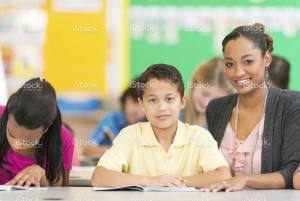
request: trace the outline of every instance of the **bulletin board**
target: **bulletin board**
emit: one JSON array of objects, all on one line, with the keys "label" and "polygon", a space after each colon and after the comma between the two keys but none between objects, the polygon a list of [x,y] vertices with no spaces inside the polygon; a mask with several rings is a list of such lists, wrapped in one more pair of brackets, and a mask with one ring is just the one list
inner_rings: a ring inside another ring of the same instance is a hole
[{"label": "bulletin board", "polygon": [[300,61],[299,53],[300,41],[300,1],[296,0],[287,1],[277,0],[233,0],[229,1],[219,0],[204,0],[200,1],[190,0],[165,0],[161,1],[139,0],[131,0],[128,12],[129,22],[128,28],[130,35],[129,41],[130,57],[129,65],[130,67],[130,78],[133,79],[144,71],[149,66],[156,63],[164,63],[173,65],[179,69],[182,74],[185,84],[188,82],[194,70],[198,65],[214,56],[222,56],[221,47],[222,39],[237,26],[245,24],[250,25],[256,22],[262,22],[266,27],[266,31],[274,38],[274,51],[272,54],[284,57],[291,63],[290,80],[290,89],[300,90],[300,81],[297,76],[300,75],[300,68],[298,68]]},{"label": "bulletin board", "polygon": [[99,96],[106,96],[107,92],[106,85],[106,66],[109,55],[109,38],[106,29],[106,0],[92,0],[88,3],[84,0],[71,1],[73,0],[48,0],[46,7],[48,18],[48,23],[46,37],[47,39],[45,44],[44,55],[45,67],[43,73],[46,79],[52,83],[58,93],[71,92],[88,92],[95,93]]}]

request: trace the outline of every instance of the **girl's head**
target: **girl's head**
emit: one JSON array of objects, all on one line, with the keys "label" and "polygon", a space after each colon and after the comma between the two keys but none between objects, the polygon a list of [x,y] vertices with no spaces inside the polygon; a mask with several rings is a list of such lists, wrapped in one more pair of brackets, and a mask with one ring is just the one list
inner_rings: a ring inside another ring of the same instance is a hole
[{"label": "girl's head", "polygon": [[205,114],[206,108],[210,100],[233,93],[234,93],[234,88],[230,84],[226,76],[224,69],[224,63],[221,58],[215,57],[201,64],[194,72],[190,82],[188,84],[189,91],[187,97],[187,103],[183,113],[185,122],[192,124],[197,124],[197,117],[199,113]]},{"label": "girl's head", "polygon": [[22,153],[32,150],[34,153],[36,163],[42,167],[45,161],[46,167],[46,175],[49,182],[54,183],[59,180],[61,172],[65,178],[64,172],[62,143],[61,134],[61,115],[56,100],[56,94],[54,88],[47,82],[45,80],[41,81],[40,78],[35,78],[26,82],[18,91],[11,95],[6,105],[6,107],[0,121],[0,168],[5,171],[2,164],[7,162],[6,156],[9,149]]},{"label": "girl's head", "polygon": [[267,82],[268,84],[274,88],[288,89],[289,87],[289,77],[290,65],[289,61],[282,57],[276,56],[272,56],[272,61],[269,67],[269,72],[270,78]]},{"label": "girl's head", "polygon": [[271,36],[264,32],[266,30],[263,24],[256,23],[252,26],[242,26],[238,27],[225,37],[222,43],[226,74],[230,82],[235,89],[240,93],[248,93],[254,90],[260,89],[265,87],[265,73],[270,64],[272,59],[270,54],[273,50],[273,40]]}]

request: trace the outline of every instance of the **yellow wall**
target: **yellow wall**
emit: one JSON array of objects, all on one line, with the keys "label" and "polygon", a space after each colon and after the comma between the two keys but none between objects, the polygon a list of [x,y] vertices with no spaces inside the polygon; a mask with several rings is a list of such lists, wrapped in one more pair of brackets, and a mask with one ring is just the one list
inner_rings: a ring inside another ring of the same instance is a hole
[{"label": "yellow wall", "polygon": [[[44,74],[45,79],[51,82],[57,91],[58,93],[68,91],[91,91],[96,92],[100,95],[103,96],[107,94],[106,87],[106,70],[105,70],[108,59],[109,48],[109,39],[106,31],[105,18],[105,12],[106,0],[102,0],[102,9],[97,13],[62,13],[54,12],[51,8],[51,2],[48,0],[47,3],[46,8],[48,15],[48,22],[45,47],[44,52],[44,59],[45,63]],[[98,88],[82,88],[74,87],[74,83],[75,81],[83,83],[96,83]],[[90,31],[77,32],[80,26],[88,27],[94,25],[95,28]]]}]

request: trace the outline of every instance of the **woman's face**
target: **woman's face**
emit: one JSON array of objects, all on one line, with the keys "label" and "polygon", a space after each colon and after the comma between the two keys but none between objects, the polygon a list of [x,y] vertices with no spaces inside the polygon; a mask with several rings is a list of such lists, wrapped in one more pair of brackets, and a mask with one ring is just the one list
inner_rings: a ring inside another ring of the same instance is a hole
[{"label": "woman's face", "polygon": [[45,132],[42,128],[39,128],[30,130],[23,127],[19,125],[18,124],[15,119],[13,115],[9,115],[8,118],[6,133],[7,134],[7,138],[11,148],[18,153],[24,151],[29,150],[35,148],[38,144],[40,139]]},{"label": "woman's face", "polygon": [[192,98],[195,105],[195,110],[196,108],[197,113],[205,114],[206,108],[210,100],[224,96],[229,95],[218,85],[216,84],[211,87],[212,88],[194,87],[192,90]]},{"label": "woman's face", "polygon": [[229,41],[225,47],[224,54],[225,71],[228,78],[233,87],[241,94],[245,94],[264,87],[264,80],[265,67],[269,66],[271,59],[270,53],[268,51],[263,58],[262,53],[260,49],[254,46],[252,42],[242,36],[236,39]]}]

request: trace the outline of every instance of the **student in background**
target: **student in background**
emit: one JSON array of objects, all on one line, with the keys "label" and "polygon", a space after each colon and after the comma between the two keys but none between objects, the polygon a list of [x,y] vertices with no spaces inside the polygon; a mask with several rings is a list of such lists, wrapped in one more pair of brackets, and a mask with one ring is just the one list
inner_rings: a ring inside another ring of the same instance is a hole
[{"label": "student in background", "polygon": [[288,89],[289,87],[289,79],[290,63],[285,59],[281,57],[276,56],[272,56],[272,61],[269,67],[269,78],[267,82],[271,87],[275,88]]},{"label": "student in background", "polygon": [[28,81],[15,93],[10,96],[6,106],[0,106],[0,184],[25,186],[28,187],[32,185],[38,186],[68,186],[69,174],[72,165],[72,159],[74,147],[74,136],[67,128],[62,125],[61,115],[56,100],[56,94],[54,89],[46,80],[41,81],[40,78],[35,78]]},{"label": "student in background", "polygon": [[188,123],[191,125],[198,125],[207,129],[206,116],[206,108],[210,100],[223,96],[231,94],[235,92],[235,90],[230,83],[227,78],[225,72],[225,67],[223,59],[215,57],[201,64],[195,71],[192,76],[191,80],[188,84],[189,90],[187,96],[187,102],[185,107],[183,110],[182,120],[186,123]]},{"label": "student in background", "polygon": [[129,87],[122,95],[120,99],[121,104],[122,108],[122,111],[116,112],[107,113],[99,123],[97,128],[94,132],[89,139],[94,145],[89,145],[83,148],[83,155],[90,156],[99,156],[103,155],[106,150],[112,145],[112,142],[122,129],[129,125],[142,121],[146,121],[144,112],[140,108],[138,102],[138,93],[137,88],[133,87]]},{"label": "student in background", "polygon": [[230,178],[230,174],[227,163],[218,149],[216,141],[212,137],[210,133],[202,127],[185,124],[178,120],[180,111],[185,106],[186,98],[184,95],[184,86],[181,75],[175,67],[164,64],[156,64],[149,67],[141,76],[139,80],[140,86],[144,86],[139,91],[139,103],[149,122],[134,124],[123,129],[113,142],[113,146],[101,157],[92,177],[92,182],[93,186],[112,187],[127,185],[154,186],[161,187],[165,186],[174,187],[194,186],[199,188],[209,184]]},{"label": "student in background", "polygon": [[278,89],[270,87],[265,83],[268,78],[268,68],[271,62],[271,53],[273,50],[273,40],[271,36],[264,32],[265,28],[262,24],[257,23],[252,26],[241,26],[236,28],[229,34],[222,41],[224,60],[226,67],[226,74],[232,85],[238,92],[238,93],[210,101],[206,112],[209,131],[210,131],[218,143],[219,147],[230,166],[233,177],[222,182],[214,184],[203,189],[203,191],[217,191],[224,189],[227,191],[234,191],[241,190],[245,188],[264,189],[274,189],[293,188],[293,175],[300,161],[300,151],[299,147],[300,141],[300,93],[296,91]]}]

